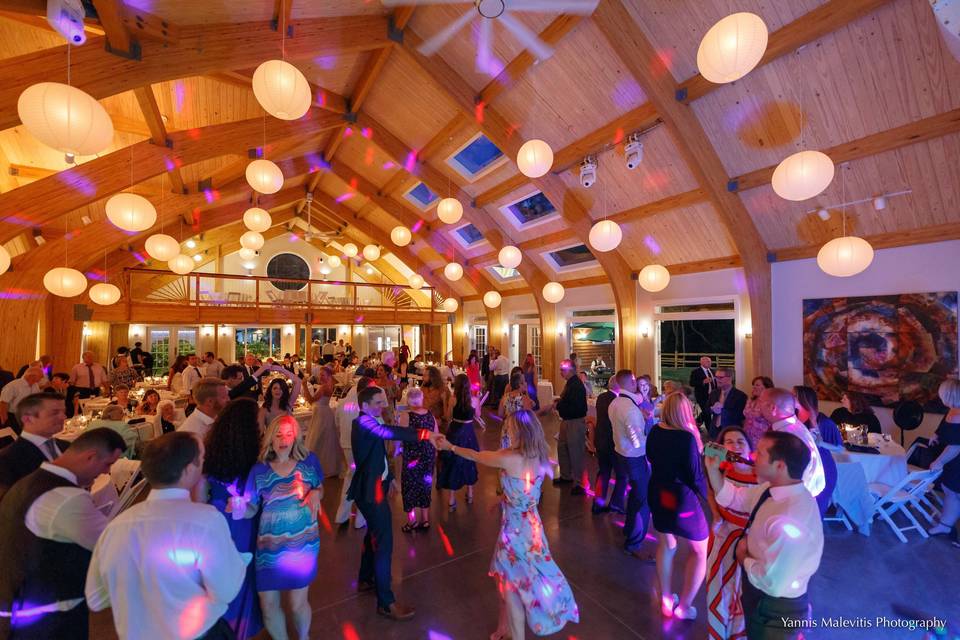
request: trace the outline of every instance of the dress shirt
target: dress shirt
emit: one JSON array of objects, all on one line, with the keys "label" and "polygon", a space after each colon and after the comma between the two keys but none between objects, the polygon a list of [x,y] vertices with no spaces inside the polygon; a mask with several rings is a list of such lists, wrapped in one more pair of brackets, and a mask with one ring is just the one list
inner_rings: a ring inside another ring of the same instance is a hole
[{"label": "dress shirt", "polygon": [[221,378],[224,366],[219,360],[214,360],[213,362],[204,364],[203,371],[204,376],[209,377]]},{"label": "dress shirt", "polygon": [[[86,364],[81,362],[73,366],[70,373],[69,382],[71,385],[83,388],[98,388],[104,385],[107,380],[107,374],[103,367],[98,363],[94,363],[88,367]],[[93,381],[93,387],[90,386],[90,373],[92,373]]]},{"label": "dress shirt", "polygon": [[440,369],[441,378],[445,381],[453,381],[457,374],[456,367],[450,367],[444,364]]},{"label": "dress shirt", "polygon": [[215,418],[208,416],[198,408],[191,413],[176,430],[181,431],[196,433],[200,440],[204,440]]},{"label": "dress shirt", "polygon": [[5,385],[0,393],[0,401],[8,403],[8,412],[13,416],[21,400],[31,394],[39,393],[41,389],[39,383],[35,384],[30,384],[23,378],[18,378]]},{"label": "dress shirt", "polygon": [[198,366],[189,366],[182,371],[183,380],[183,389],[184,393],[192,393],[194,386],[203,376]]},{"label": "dress shirt", "polygon": [[[48,461],[52,461],[57,457],[63,453],[53,438],[47,438],[25,431],[23,431],[20,436],[37,447]],[[52,442],[57,455],[52,455],[46,442]]]},{"label": "dress shirt", "polygon": [[[107,518],[96,506],[89,491],[77,486],[72,487],[58,487],[43,494],[30,506],[25,516],[25,524],[28,530],[38,537],[64,543],[74,543],[92,551],[99,537],[109,522]],[[41,469],[64,478],[76,485],[78,481],[75,475],[63,467],[45,462],[41,464]]]},{"label": "dress shirt", "polygon": [[359,417],[360,412],[358,404],[356,385],[350,388],[345,397],[341,399],[337,405],[335,414],[336,422],[339,433],[340,446],[347,449],[352,448],[351,436],[353,420]]},{"label": "dress shirt", "polygon": [[612,428],[615,451],[624,457],[633,458],[644,456],[646,439],[645,428],[645,420],[638,404],[641,400],[638,395],[621,389],[618,396],[609,404],[608,413]]},{"label": "dress shirt", "polygon": [[333,344],[328,343],[323,345],[321,352],[323,356],[334,355],[335,349]]},{"label": "dress shirt", "polygon": [[776,422],[771,426],[772,430],[790,433],[800,438],[807,445],[811,452],[811,459],[802,476],[803,483],[814,498],[824,490],[826,483],[823,465],[815,439],[806,426],[794,417],[790,417]]},{"label": "dress shirt", "polygon": [[112,606],[114,624],[120,638],[197,638],[207,632],[226,611],[228,606],[242,586],[251,554],[238,552],[224,518],[212,505],[191,502],[187,489],[152,489],[145,501],[135,505],[118,516],[108,525],[94,549],[87,577],[85,593],[90,609],[97,612]]},{"label": "dress shirt", "polygon": [[511,368],[509,359],[504,355],[502,354],[496,358],[492,365],[494,375],[499,376],[508,376]]},{"label": "dress shirt", "polygon": [[753,586],[773,597],[795,598],[806,593],[809,579],[819,568],[824,542],[822,524],[817,503],[802,483],[770,488],[769,482],[756,486],[738,487],[726,481],[715,497],[717,504],[723,507],[745,512],[751,512],[764,491],[770,489],[770,497],[757,510],[747,536],[747,555],[743,564],[744,571]]}]

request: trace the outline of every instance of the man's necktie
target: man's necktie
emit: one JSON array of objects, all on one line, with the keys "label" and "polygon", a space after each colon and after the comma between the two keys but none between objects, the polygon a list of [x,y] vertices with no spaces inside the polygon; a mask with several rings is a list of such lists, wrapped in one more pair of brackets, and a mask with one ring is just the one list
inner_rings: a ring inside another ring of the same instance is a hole
[{"label": "man's necktie", "polygon": [[93,366],[92,364],[87,364],[88,374],[88,387],[92,389],[95,387],[94,381]]},{"label": "man's necktie", "polygon": [[748,532],[754,521],[760,508],[764,503],[764,502],[771,497],[771,491],[769,487],[763,491],[757,503],[754,507],[749,517],[744,530],[745,535]]},{"label": "man's necktie", "polygon": [[49,439],[44,442],[44,446],[49,454],[49,460],[55,460],[58,456],[58,452],[55,445],[53,439]]}]

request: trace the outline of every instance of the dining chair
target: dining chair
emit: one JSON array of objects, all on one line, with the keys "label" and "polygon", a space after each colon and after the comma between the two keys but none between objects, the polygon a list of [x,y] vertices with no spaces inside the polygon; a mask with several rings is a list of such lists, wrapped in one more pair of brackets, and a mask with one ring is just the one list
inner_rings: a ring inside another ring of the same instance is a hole
[{"label": "dining chair", "polygon": [[[917,499],[918,492],[925,491],[929,486],[940,475],[941,470],[912,471],[900,481],[892,486],[882,483],[871,483],[867,486],[874,499],[874,510],[872,517],[878,516],[887,523],[901,542],[907,542],[904,532],[912,530],[917,530],[923,538],[929,537],[925,529],[920,524],[909,508]],[[909,526],[899,527],[892,517],[900,513],[910,522]]]}]

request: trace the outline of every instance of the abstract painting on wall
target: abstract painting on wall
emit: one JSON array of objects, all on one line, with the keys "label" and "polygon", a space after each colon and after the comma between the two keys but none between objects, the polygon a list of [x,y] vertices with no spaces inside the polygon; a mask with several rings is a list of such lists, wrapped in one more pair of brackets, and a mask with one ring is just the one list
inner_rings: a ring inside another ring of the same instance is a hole
[{"label": "abstract painting on wall", "polygon": [[958,375],[958,292],[938,292],[803,300],[804,384],[815,388],[820,399],[838,401],[846,390],[865,394],[873,405],[893,406],[902,400],[916,400],[929,411],[944,411],[937,392],[939,384],[947,377]]}]

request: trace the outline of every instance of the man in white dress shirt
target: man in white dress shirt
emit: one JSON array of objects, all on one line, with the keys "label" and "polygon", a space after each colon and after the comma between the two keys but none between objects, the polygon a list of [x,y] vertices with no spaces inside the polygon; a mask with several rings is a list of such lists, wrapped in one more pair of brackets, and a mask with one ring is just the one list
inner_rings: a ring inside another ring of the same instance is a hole
[{"label": "man in white dress shirt", "polygon": [[197,404],[196,408],[176,430],[195,433],[200,440],[204,439],[212,424],[219,413],[229,401],[228,391],[225,383],[222,379],[208,378],[202,378],[192,389],[193,396]]},{"label": "man in white dress shirt", "polygon": [[204,454],[202,441],[183,433],[174,431],[148,442],[144,450],[141,469],[152,488],[147,499],[122,513],[109,524],[95,547],[86,580],[86,599],[91,610],[99,612],[111,606],[115,627],[120,638],[170,638],[193,639],[234,638],[233,632],[222,617],[242,586],[252,554],[238,552],[223,515],[210,505],[190,501],[190,493],[201,477]]},{"label": "man in white dress shirt", "polygon": [[440,367],[441,378],[446,382],[452,383],[456,376],[459,372],[453,360],[452,359],[447,361],[444,365]]},{"label": "man in white dress shirt", "polygon": [[498,406],[508,384],[510,371],[510,359],[495,347],[494,352],[495,358],[491,363],[491,373],[493,377],[493,392],[491,395],[491,399],[494,406]]},{"label": "man in white dress shirt", "polygon": [[30,395],[39,393],[41,389],[39,384],[43,376],[43,370],[38,366],[30,366],[24,373],[22,377],[16,379],[5,385],[0,393],[0,426],[6,425],[12,428],[16,432],[20,432],[20,425],[15,416],[17,408],[21,400]]},{"label": "man in white dress shirt", "polygon": [[802,637],[810,612],[807,592],[809,579],[818,569],[823,549],[823,530],[818,505],[804,486],[802,477],[810,461],[810,448],[798,437],[781,431],[770,431],[758,443],[755,469],[759,484],[755,487],[739,487],[724,481],[719,458],[705,456],[705,465],[718,505],[743,511],[752,511],[743,536],[737,544],[736,557],[743,571],[741,602],[747,623],[748,640],[789,639]]},{"label": "man in white dress shirt", "polygon": [[107,388],[109,383],[107,373],[103,366],[96,362],[94,351],[85,351],[82,355],[82,362],[73,366],[70,372],[70,385],[75,388],[76,394],[83,399],[96,395]]},{"label": "man in white dress shirt", "polygon": [[203,371],[204,377],[208,377],[221,378],[225,365],[217,359],[215,354],[212,352],[206,352],[204,359],[205,363],[203,367]]},{"label": "man in white dress shirt", "polygon": [[803,483],[814,498],[824,490],[826,483],[824,468],[815,439],[807,427],[796,418],[796,406],[794,396],[787,390],[776,388],[764,390],[759,399],[759,408],[763,417],[768,421],[772,430],[790,433],[801,439],[809,447],[811,454],[810,462],[803,474]]}]

